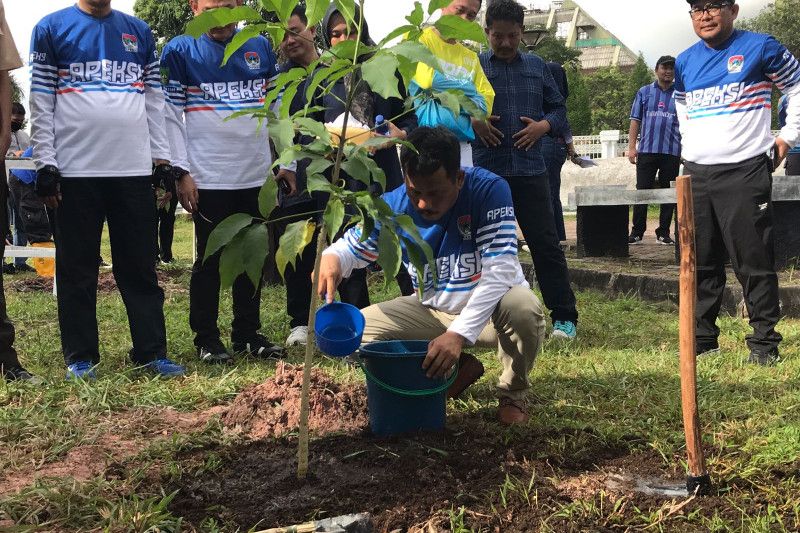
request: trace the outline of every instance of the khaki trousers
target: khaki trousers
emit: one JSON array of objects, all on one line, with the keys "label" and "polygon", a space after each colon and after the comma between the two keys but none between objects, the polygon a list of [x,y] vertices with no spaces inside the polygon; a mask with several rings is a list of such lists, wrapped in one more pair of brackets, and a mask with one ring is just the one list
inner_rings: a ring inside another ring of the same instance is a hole
[{"label": "khaki trousers", "polygon": [[[524,398],[529,385],[528,377],[544,337],[545,321],[541,304],[531,290],[523,286],[517,286],[510,289],[497,305],[488,324],[477,339],[476,345],[482,347],[496,347],[503,370],[497,385],[498,396],[519,400]],[[362,343],[385,340],[431,340],[445,333],[457,316],[423,306],[416,295],[410,295],[371,306],[362,310],[366,320]]]}]

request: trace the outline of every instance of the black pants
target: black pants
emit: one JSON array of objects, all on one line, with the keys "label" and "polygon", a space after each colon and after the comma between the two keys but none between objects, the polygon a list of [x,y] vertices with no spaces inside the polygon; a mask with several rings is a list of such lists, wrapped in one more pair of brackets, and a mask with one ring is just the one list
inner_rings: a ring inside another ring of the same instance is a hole
[{"label": "black pants", "polygon": [[567,156],[567,149],[564,143],[548,135],[542,137],[541,146],[541,151],[544,158],[548,176],[552,207],[554,218],[556,233],[560,241],[566,240],[565,226],[563,215],[563,209],[560,198],[561,178],[561,172]]},{"label": "black pants", "polygon": [[[6,301],[5,302],[2,268],[0,271],[0,374],[2,374],[4,367],[18,366],[19,363],[17,354],[13,346],[15,338],[15,332],[14,327],[7,314]],[[8,189],[6,184],[0,182],[0,221],[8,221],[7,206]],[[5,245],[5,237],[0,240],[0,258],[4,257]],[[5,176],[5,161],[0,161],[0,176]],[[0,223],[0,226],[5,226],[5,223]],[[6,234],[3,230],[3,238]]]},{"label": "black pants", "polygon": [[[197,258],[193,266],[190,284],[190,326],[195,334],[195,346],[201,346],[221,338],[218,326],[220,282],[219,263],[221,252],[218,252],[204,261],[206,247],[210,234],[217,225],[231,215],[238,213],[245,213],[260,217],[258,206],[258,198],[260,187],[237,190],[214,190],[200,189],[199,194],[199,212],[194,217]],[[255,288],[246,274],[241,274],[232,285],[233,315],[231,338],[232,342],[249,342],[261,328],[260,307],[261,283]]]},{"label": "black pants", "polygon": [[578,316],[575,297],[570,285],[567,263],[556,232],[547,174],[533,176],[518,176],[506,178],[511,189],[516,218],[531,252],[536,276],[545,304],[551,311],[552,321],[570,321],[577,322]]},{"label": "black pants", "polygon": [[[642,153],[638,155],[636,167],[637,179],[636,189],[641,190],[653,189],[657,186],[661,188],[670,188],[670,182],[675,181],[680,169],[680,158],[669,154]],[[670,236],[670,228],[675,210],[675,204],[661,204],[660,209],[659,226],[655,232],[657,236]],[[647,213],[648,205],[635,205],[633,211],[633,225],[632,234],[642,237],[646,231]]]},{"label": "black pants", "polygon": [[736,164],[702,165],[685,162],[686,172],[692,176],[696,232],[697,280],[696,334],[698,343],[705,344],[715,343],[720,331],[716,324],[726,283],[725,262],[726,250],[743,291],[753,333],[746,338],[750,350],[767,351],[777,346],[783,337],[774,330],[780,318],[778,281],[774,265],[770,162],[764,155]]},{"label": "black pants", "polygon": [[166,334],[163,310],[164,294],[158,283],[152,255],[155,244],[156,207],[150,177],[86,178],[64,178],[61,182],[62,201],[56,212],[56,270],[58,310],[63,353],[68,364],[80,361],[99,362],[98,329],[96,313],[97,287],[101,236],[104,218],[108,224],[113,265],[113,273],[127,311],[133,345],[130,355],[135,363],[142,364],[164,357],[166,353]]},{"label": "black pants", "polygon": [[796,176],[800,175],[800,153],[791,153],[787,155],[785,167],[785,172],[787,176]]},{"label": "black pants", "polygon": [[168,205],[163,208],[158,208],[158,231],[159,245],[157,252],[163,262],[169,262],[173,260],[172,246],[174,235],[175,217],[178,201],[177,195],[173,195]]}]

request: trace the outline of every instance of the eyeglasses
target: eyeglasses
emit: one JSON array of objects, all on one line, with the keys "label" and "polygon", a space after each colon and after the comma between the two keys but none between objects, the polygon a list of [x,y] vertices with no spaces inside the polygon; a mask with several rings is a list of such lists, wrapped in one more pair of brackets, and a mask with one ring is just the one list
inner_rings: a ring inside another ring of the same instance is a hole
[{"label": "eyeglasses", "polygon": [[704,13],[708,13],[709,16],[714,17],[718,16],[723,8],[732,5],[730,2],[724,2],[720,3],[709,3],[701,8],[693,8],[688,12],[693,20],[698,20],[702,18]]}]

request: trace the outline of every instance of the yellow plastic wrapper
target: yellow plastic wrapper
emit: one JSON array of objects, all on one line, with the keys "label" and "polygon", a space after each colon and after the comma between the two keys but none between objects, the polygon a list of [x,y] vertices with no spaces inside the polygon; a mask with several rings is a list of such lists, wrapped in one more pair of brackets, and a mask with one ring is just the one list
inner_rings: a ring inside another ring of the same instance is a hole
[{"label": "yellow plastic wrapper", "polygon": [[[35,257],[32,260],[33,266],[37,272],[37,274],[41,277],[53,278],[55,274],[55,258]],[[38,243],[31,243],[30,246],[37,248],[55,248],[55,244],[52,242],[40,242]]]}]

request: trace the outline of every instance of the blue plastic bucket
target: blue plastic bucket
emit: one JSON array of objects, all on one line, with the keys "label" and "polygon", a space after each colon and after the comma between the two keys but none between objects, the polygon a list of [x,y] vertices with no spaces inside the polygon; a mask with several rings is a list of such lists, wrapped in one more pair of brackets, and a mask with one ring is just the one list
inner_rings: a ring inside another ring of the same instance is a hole
[{"label": "blue plastic bucket", "polygon": [[349,304],[338,302],[334,302],[321,307],[316,311],[315,324],[315,340],[320,351],[334,357],[343,357],[354,353],[360,345],[365,323],[364,316],[358,308]]},{"label": "blue plastic bucket", "polygon": [[455,379],[456,372],[448,379],[429,379],[422,368],[429,342],[424,340],[374,342],[362,346],[359,351],[362,366],[367,378],[368,409],[372,433],[379,436],[386,436],[421,431],[438,431],[445,427],[447,390]]}]

